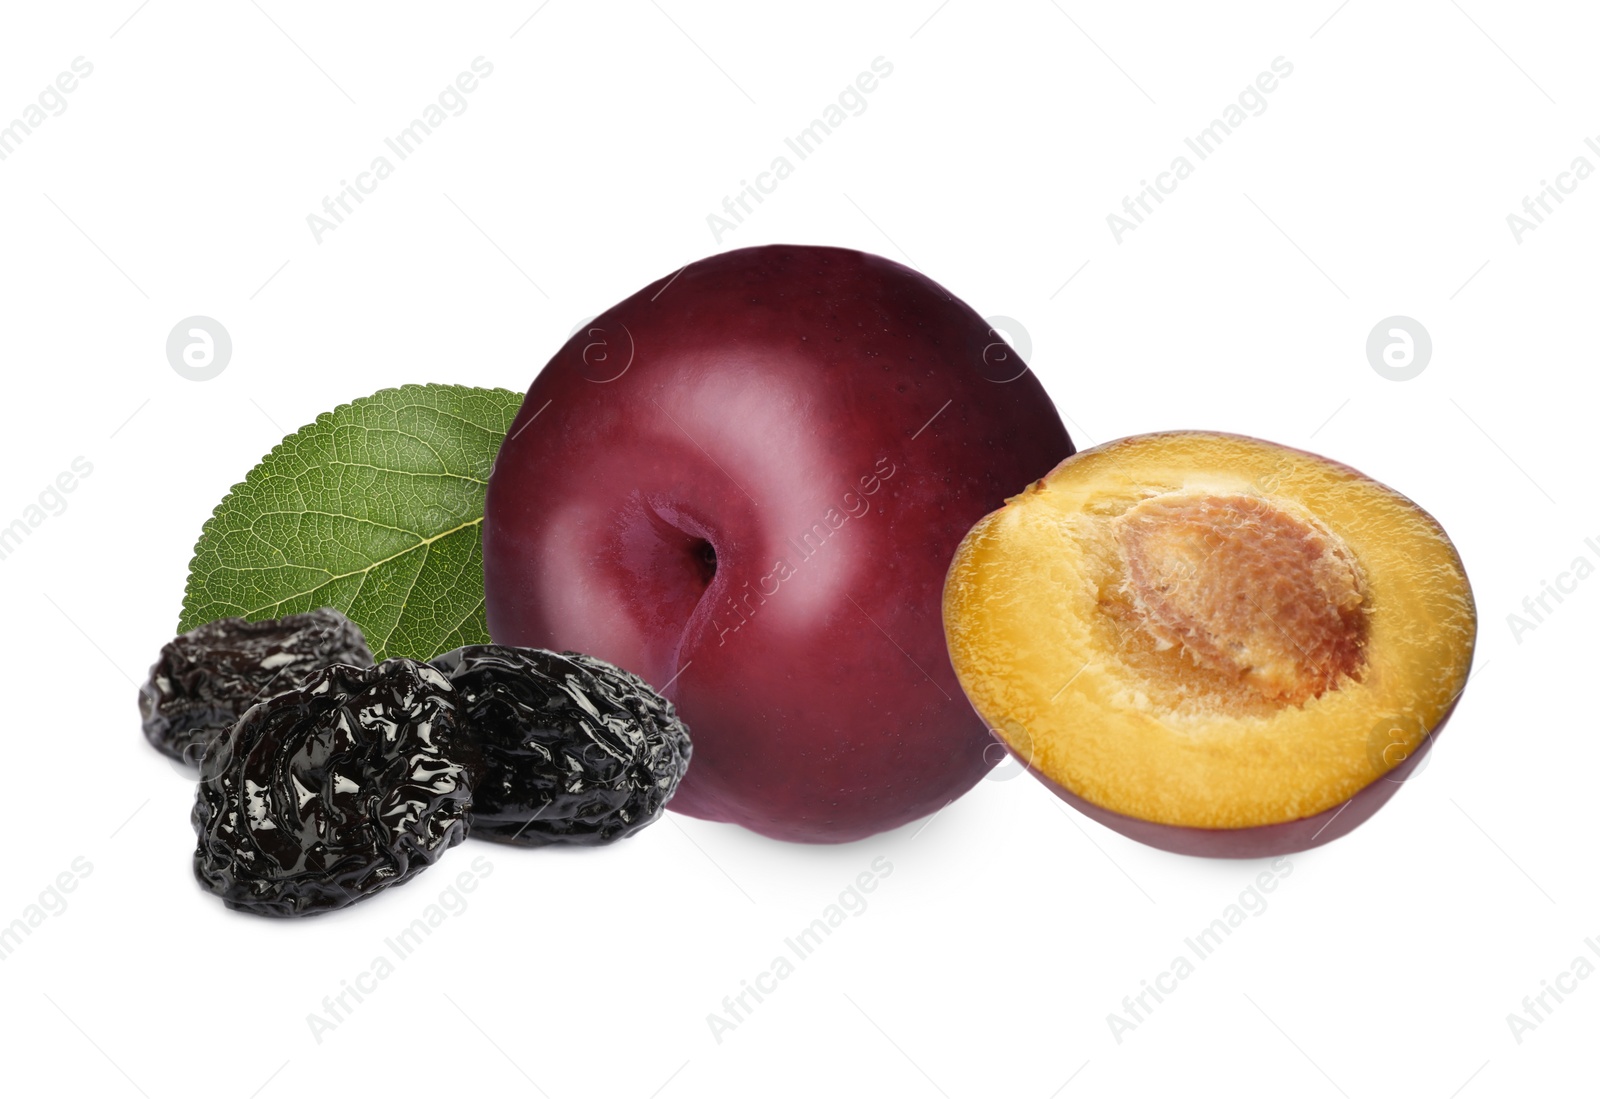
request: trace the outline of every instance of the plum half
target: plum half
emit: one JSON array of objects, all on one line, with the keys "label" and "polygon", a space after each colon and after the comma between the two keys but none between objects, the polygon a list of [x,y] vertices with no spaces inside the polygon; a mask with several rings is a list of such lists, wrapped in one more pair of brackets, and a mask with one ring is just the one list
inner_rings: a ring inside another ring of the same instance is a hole
[{"label": "plum half", "polygon": [[1468,678],[1476,630],[1474,600],[1458,554],[1438,522],[1408,499],[1343,464],[1260,440],[1216,433],[1167,432],[1126,438],[1072,456],[972,528],[954,556],[944,592],[944,621],[953,668],[973,705],[1014,755],[1066,801],[1107,826],[1152,846],[1197,856],[1258,857],[1304,850],[1346,834],[1385,803],[1432,745]]}]

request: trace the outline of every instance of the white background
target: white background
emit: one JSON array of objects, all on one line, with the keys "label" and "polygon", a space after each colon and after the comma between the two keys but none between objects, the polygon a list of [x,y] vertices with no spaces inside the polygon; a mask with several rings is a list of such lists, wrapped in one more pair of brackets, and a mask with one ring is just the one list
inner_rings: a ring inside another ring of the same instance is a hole
[{"label": "white background", "polygon": [[[0,18],[0,121],[14,117],[80,55],[95,71],[0,167],[0,326],[4,384],[0,521],[10,522],[79,455],[94,471],[0,568],[5,697],[0,924],[11,921],[80,856],[93,870],[0,967],[0,1086],[9,1094],[204,1096],[472,1088],[504,1096],[726,1096],[1527,1095],[1591,1090],[1600,980],[1589,979],[1519,1044],[1506,1020],[1600,936],[1592,799],[1600,750],[1589,700],[1600,580],[1587,580],[1519,639],[1506,617],[1593,548],[1594,261],[1600,181],[1588,180],[1519,244],[1505,218],[1600,135],[1594,16],[1576,4],[1348,3],[1117,5],[1045,0],[757,5],[684,0],[446,5],[127,1],[110,4],[6,4]],[[406,381],[523,387],[576,324],[653,279],[718,249],[781,241],[849,245],[913,263],[985,313],[1019,320],[1040,374],[1081,447],[1134,432],[1196,426],[1251,433],[1339,458],[1415,497],[1459,544],[1480,603],[1479,671],[1428,768],[1355,834],[1294,859],[1271,901],[1119,1045],[1105,1021],[1252,881],[1261,866],[1169,856],[1105,831],[1006,769],[927,823],[848,846],[810,849],[674,816],[613,850],[541,853],[471,842],[426,877],[335,917],[282,923],[228,913],[190,878],[192,786],[142,741],[134,688],[175,625],[191,546],[212,506],[281,436],[341,402]],[[740,227],[717,242],[705,219],[880,55],[894,75]],[[454,116],[319,245],[305,219],[480,55],[495,69]],[[1105,219],[1280,55],[1295,67],[1254,116],[1119,245]],[[869,902],[719,1044],[706,1019],[879,856],[894,867]],[[493,866],[462,910],[318,1044],[306,1023],[476,857]],[[193,313],[217,317],[234,337],[234,361],[214,382],[182,380],[163,355],[168,330]],[[1380,378],[1363,352],[1369,330],[1394,313],[1415,317],[1433,334],[1433,361],[1409,383]]]}]

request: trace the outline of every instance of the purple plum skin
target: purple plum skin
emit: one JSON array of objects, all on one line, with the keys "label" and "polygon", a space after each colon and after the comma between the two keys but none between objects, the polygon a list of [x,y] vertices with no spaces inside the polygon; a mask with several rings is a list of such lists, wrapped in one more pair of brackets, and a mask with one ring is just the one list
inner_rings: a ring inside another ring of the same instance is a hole
[{"label": "purple plum skin", "polygon": [[971,788],[992,765],[986,728],[964,697],[948,660],[941,620],[941,590],[953,550],[976,521],[1073,452],[1072,442],[1039,382],[983,318],[932,280],[888,259],[844,249],[779,245],[722,253],[662,278],[602,314],[568,340],[535,379],[490,474],[483,533],[487,622],[495,643],[585,652],[634,672],[665,692],[691,730],[693,762],[669,808],[788,841],[841,842],[860,839],[930,814]]}]

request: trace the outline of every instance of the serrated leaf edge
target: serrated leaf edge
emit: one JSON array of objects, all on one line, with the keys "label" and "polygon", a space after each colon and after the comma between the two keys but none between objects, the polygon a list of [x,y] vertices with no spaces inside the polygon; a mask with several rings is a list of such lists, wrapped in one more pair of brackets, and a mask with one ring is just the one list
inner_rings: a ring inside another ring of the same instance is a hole
[{"label": "serrated leaf edge", "polygon": [[[519,401],[523,396],[515,391],[494,387],[477,387],[446,383],[410,383],[398,386],[388,387],[343,403],[318,415],[314,420],[287,434],[252,466],[243,479],[231,486],[207,518],[192,548],[177,631],[183,634],[186,625],[191,629],[205,623],[189,621],[189,616],[199,608],[195,590],[195,565],[201,548],[232,497],[250,483],[250,479],[264,465],[280,453],[290,441],[361,402],[371,400],[387,395],[439,390],[504,394]],[[482,524],[480,518],[429,537],[382,561],[374,562],[365,567],[330,579],[329,583],[364,573],[462,530]],[[299,596],[291,596],[278,602],[277,606]]]}]

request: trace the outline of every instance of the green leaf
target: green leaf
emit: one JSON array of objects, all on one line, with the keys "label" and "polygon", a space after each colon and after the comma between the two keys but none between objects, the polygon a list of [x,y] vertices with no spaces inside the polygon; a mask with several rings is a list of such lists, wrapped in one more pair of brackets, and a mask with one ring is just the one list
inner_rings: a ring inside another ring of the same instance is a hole
[{"label": "green leaf", "polygon": [[206,524],[194,551],[178,632],[224,617],[268,618],[328,606],[340,609],[362,628],[377,659],[400,656],[426,660],[460,645],[486,641],[481,535],[485,487],[498,450],[523,396],[506,390],[443,385],[413,385],[381,391],[338,408],[286,438],[228,493]]}]

